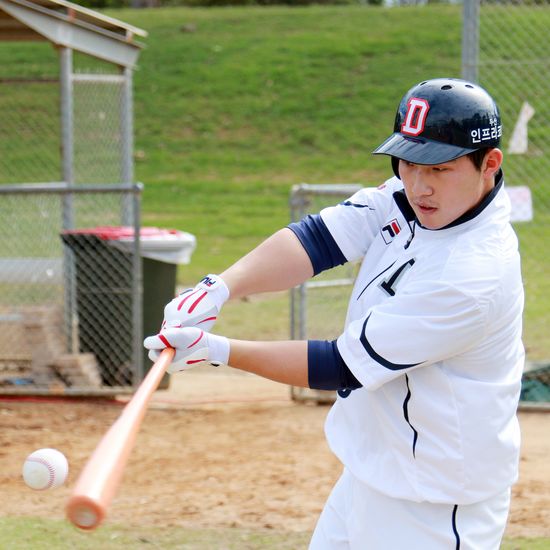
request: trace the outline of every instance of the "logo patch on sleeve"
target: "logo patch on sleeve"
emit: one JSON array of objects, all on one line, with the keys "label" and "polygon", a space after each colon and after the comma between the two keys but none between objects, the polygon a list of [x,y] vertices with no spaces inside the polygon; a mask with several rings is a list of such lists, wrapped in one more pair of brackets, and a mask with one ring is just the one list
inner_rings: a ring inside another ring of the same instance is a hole
[{"label": "logo patch on sleeve", "polygon": [[396,236],[400,233],[401,229],[397,219],[393,219],[381,229],[381,233],[384,240],[386,244],[390,244]]}]

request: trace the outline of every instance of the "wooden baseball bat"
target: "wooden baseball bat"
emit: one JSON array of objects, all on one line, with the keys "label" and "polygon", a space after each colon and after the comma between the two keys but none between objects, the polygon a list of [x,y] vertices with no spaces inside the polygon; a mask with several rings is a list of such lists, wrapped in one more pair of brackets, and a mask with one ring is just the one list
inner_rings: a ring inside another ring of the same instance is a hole
[{"label": "wooden baseball bat", "polygon": [[81,473],[66,506],[66,517],[77,527],[87,530],[95,529],[102,521],[116,492],[149,402],[152,393],[156,390],[174,355],[174,349],[168,348],[163,351],[141,383],[133,397],[127,404],[120,415],[100,441]]}]

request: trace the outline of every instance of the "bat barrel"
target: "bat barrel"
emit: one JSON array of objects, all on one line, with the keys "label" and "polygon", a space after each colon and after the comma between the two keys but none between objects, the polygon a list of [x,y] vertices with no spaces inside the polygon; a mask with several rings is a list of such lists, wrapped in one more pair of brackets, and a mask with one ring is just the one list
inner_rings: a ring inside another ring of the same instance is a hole
[{"label": "bat barrel", "polygon": [[97,500],[83,495],[75,495],[69,502],[67,506],[67,517],[72,524],[84,530],[93,530],[102,522],[105,516],[105,510]]},{"label": "bat barrel", "polygon": [[129,454],[133,446],[151,395],[155,391],[174,356],[175,350],[170,348],[164,350],[118,418],[104,435],[82,471],[66,506],[66,517],[77,527],[88,530],[95,529],[102,521],[119,485]]}]

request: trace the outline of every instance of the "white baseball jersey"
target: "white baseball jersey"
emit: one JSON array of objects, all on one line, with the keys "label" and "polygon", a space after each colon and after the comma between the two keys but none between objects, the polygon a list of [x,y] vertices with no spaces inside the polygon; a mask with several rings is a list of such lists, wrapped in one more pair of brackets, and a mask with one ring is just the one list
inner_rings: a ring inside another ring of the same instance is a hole
[{"label": "white baseball jersey", "polygon": [[363,386],[336,401],[327,418],[325,430],[330,447],[354,476],[385,495],[420,502],[470,504],[489,498],[510,486],[517,479],[520,435],[516,414],[525,355],[521,340],[523,295],[517,239],[509,223],[510,204],[501,179],[491,194],[467,218],[440,230],[428,230],[412,220],[411,209],[404,197],[402,181],[394,177],[379,188],[361,190],[344,203],[323,210],[320,216],[347,260],[363,259],[349,304],[345,328],[336,345],[345,362]]}]

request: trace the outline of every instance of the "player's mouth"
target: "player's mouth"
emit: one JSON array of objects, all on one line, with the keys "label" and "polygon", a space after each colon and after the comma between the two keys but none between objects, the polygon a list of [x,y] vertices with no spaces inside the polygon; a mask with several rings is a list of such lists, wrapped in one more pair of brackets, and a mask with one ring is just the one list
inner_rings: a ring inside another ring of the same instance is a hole
[{"label": "player's mouth", "polygon": [[424,214],[430,214],[436,211],[437,209],[436,207],[426,204],[417,202],[415,205],[420,212]]}]

